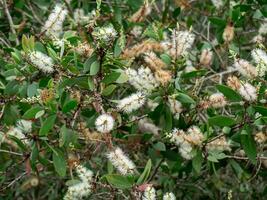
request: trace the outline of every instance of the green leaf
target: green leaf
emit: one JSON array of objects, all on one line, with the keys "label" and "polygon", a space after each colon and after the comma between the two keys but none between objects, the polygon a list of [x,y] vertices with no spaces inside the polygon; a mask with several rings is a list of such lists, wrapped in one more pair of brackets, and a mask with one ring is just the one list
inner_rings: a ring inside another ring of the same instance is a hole
[{"label": "green leaf", "polygon": [[67,165],[65,160],[64,155],[60,150],[54,150],[53,153],[53,161],[54,167],[57,173],[62,177],[64,177],[66,174]]},{"label": "green leaf", "polygon": [[197,153],[193,159],[192,161],[192,165],[197,174],[201,173],[200,172],[203,160],[202,153],[201,151],[197,151]]},{"label": "green leaf", "polygon": [[228,87],[224,85],[217,85],[216,87],[228,100],[236,102],[241,101],[242,101],[242,98],[239,93],[238,93],[229,87]]},{"label": "green leaf", "polygon": [[100,64],[99,61],[95,61],[91,64],[90,69],[90,75],[96,75],[98,72],[100,68]]},{"label": "green leaf", "polygon": [[146,164],[144,171],[142,173],[139,177],[136,183],[138,185],[145,183],[149,176],[152,166],[152,164],[151,159],[149,159]]},{"label": "green leaf", "polygon": [[117,72],[113,72],[105,76],[103,80],[102,79],[102,83],[109,84],[114,82],[119,78],[121,74]]},{"label": "green leaf", "polygon": [[195,102],[191,97],[186,94],[182,93],[178,93],[178,96],[175,98],[178,100],[182,103],[193,104],[195,104]]},{"label": "green leaf", "polygon": [[65,145],[67,148],[71,142],[72,145],[73,143],[74,145],[77,141],[77,137],[76,133],[72,130],[65,127],[67,126],[63,125],[60,130],[60,132],[59,137],[60,135],[59,142],[59,146],[61,147]]},{"label": "green leaf", "polygon": [[236,124],[236,121],[233,119],[229,117],[225,116],[221,116],[217,115],[219,116],[215,116],[208,119],[209,124],[212,125],[221,126],[219,127],[227,126],[231,126]]},{"label": "green leaf", "polygon": [[267,116],[267,108],[262,106],[253,106],[253,108],[257,111],[255,112],[259,112],[261,115],[266,116]]},{"label": "green leaf", "polygon": [[91,57],[86,60],[83,65],[84,69],[84,72],[88,72],[90,69],[90,67],[94,61],[95,62],[97,60],[97,56],[94,52]]},{"label": "green leaf", "polygon": [[108,86],[102,91],[102,95],[107,96],[108,96],[114,91],[117,86],[113,84],[112,84]]},{"label": "green leaf", "polygon": [[253,164],[256,164],[256,160],[257,154],[256,145],[253,137],[251,133],[244,129],[241,132],[241,143],[244,150],[246,154]]},{"label": "green leaf", "polygon": [[106,175],[102,178],[106,178],[106,179],[110,185],[111,184],[114,187],[120,189],[127,189],[132,187],[134,183],[134,181],[133,177],[119,175],[117,174],[109,174],[107,175]]},{"label": "green leaf", "polygon": [[42,125],[40,130],[39,133],[40,136],[46,136],[53,127],[56,119],[56,114],[52,114],[54,115],[49,116],[44,122]]},{"label": "green leaf", "polygon": [[24,119],[34,119],[37,113],[41,111],[42,110],[43,110],[40,106],[36,106],[34,107],[33,107],[26,111],[23,116]]},{"label": "green leaf", "polygon": [[209,20],[212,24],[219,26],[226,26],[226,21],[224,19],[216,17],[210,17]]},{"label": "green leaf", "polygon": [[196,70],[194,71],[182,74],[182,76],[180,77],[185,78],[191,78],[203,76],[205,75],[207,70]]},{"label": "green leaf", "polygon": [[22,47],[25,52],[27,52],[29,50],[28,47],[28,39],[24,34],[22,37]]},{"label": "green leaf", "polygon": [[77,101],[75,100],[71,100],[67,102],[66,102],[63,107],[62,109],[63,113],[66,113],[76,108],[77,106]]}]

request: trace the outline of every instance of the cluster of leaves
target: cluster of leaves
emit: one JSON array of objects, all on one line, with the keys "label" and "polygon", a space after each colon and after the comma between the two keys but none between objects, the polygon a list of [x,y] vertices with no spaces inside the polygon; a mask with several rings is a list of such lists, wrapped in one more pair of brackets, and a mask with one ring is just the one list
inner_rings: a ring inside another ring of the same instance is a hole
[{"label": "cluster of leaves", "polygon": [[[143,5],[143,0],[88,1],[80,0],[65,1],[69,11],[68,19],[64,23],[64,32],[63,37],[65,45],[58,47],[53,40],[46,38],[40,31],[55,1],[35,0],[18,0],[10,1],[2,0],[0,35],[0,58],[0,130],[2,135],[0,142],[0,195],[5,199],[21,198],[26,199],[62,199],[68,186],[75,181],[72,174],[74,161],[84,164],[96,174],[93,192],[89,199],[119,199],[134,198],[132,192],[138,190],[147,183],[152,184],[157,190],[159,196],[171,190],[178,198],[192,199],[209,198],[261,199],[267,197],[266,178],[266,164],[262,158],[267,154],[266,146],[257,146],[253,136],[261,127],[263,131],[267,121],[267,109],[264,103],[258,102],[240,104],[242,97],[235,91],[225,84],[226,78],[223,73],[233,62],[229,50],[233,51],[242,58],[247,58],[255,45],[251,40],[255,36],[260,25],[267,15],[267,2],[263,0],[227,1],[218,11],[209,0],[201,1],[152,1],[152,13],[142,22],[134,23],[129,21],[129,17]],[[117,111],[114,102],[136,91],[129,83],[124,70],[132,64],[141,65],[143,60],[122,59],[121,55],[125,49],[143,40],[150,39],[159,42],[163,40],[165,32],[177,27],[177,23],[184,29],[192,31],[197,37],[194,47],[186,58],[173,59],[165,52],[159,55],[174,75],[168,85],[160,87],[149,95],[149,99],[159,104],[153,111],[145,107],[129,115]],[[184,160],[179,153],[176,146],[169,141],[165,134],[175,128],[187,130],[192,125],[200,127],[205,136],[204,145],[220,134],[224,134],[232,143],[232,152],[208,152],[203,148],[196,149],[195,155],[192,160]],[[99,14],[96,23],[98,27],[112,24],[118,34],[116,39],[110,44],[99,44],[91,34],[97,27],[83,26],[72,21],[73,11],[77,8],[81,8],[87,13],[98,8]],[[112,145],[122,147],[138,167],[138,174],[134,176],[123,176],[118,174],[106,157]],[[29,63],[26,54],[32,51],[39,51],[53,58],[56,71],[49,75],[42,72]],[[30,145],[15,137],[9,137],[9,143],[4,141],[5,134],[21,119],[33,121],[32,132],[26,135]],[[117,123],[114,130],[107,134],[94,134],[95,120],[103,110],[111,113]],[[229,104],[223,109],[209,108],[205,111],[198,109],[198,103],[207,96],[219,91],[224,94]],[[195,71],[186,72],[186,60],[190,60],[197,66],[198,58],[202,49],[208,47],[215,53],[210,68],[197,67]],[[148,132],[140,132],[138,128],[138,118],[149,117],[161,130],[158,136]],[[178,119],[173,116],[167,98],[172,95],[183,104],[183,110]],[[234,25],[236,35],[231,43],[225,43],[222,36],[225,27],[230,23]],[[86,42],[93,47],[94,52],[88,57],[79,54],[74,50],[79,44]],[[267,88],[266,78],[254,80],[259,87],[259,99],[266,99],[265,92]],[[144,31],[140,37],[136,38],[131,35],[131,30],[136,25],[141,26]],[[40,96],[42,101],[33,102],[21,101],[25,99]],[[85,130],[93,134],[87,139],[82,134]],[[7,8],[15,26],[11,24],[5,9]],[[32,180],[37,178],[39,184],[33,185]]]}]

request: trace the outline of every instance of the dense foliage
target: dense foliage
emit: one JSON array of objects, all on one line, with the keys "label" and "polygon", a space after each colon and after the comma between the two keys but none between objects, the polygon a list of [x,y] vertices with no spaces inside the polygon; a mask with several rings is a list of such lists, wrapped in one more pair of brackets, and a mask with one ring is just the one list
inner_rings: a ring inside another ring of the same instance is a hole
[{"label": "dense foliage", "polygon": [[104,1],[68,0],[62,1],[34,0],[0,0],[1,11],[0,44],[0,199],[141,199],[145,200],[164,199],[267,199],[267,132],[266,128],[267,120],[267,50],[265,46],[267,31],[267,0],[110,0]]}]

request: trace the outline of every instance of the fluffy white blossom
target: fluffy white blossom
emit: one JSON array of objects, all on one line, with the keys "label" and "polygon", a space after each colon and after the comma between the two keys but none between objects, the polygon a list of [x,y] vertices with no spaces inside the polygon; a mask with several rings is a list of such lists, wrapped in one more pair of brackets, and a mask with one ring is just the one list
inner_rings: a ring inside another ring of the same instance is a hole
[{"label": "fluffy white blossom", "polygon": [[63,31],[63,23],[68,13],[68,12],[64,5],[60,4],[56,4],[54,9],[52,11],[44,25],[44,26],[41,31],[45,31],[45,33],[48,37],[55,38],[59,37],[60,35]]},{"label": "fluffy white blossom", "polygon": [[263,25],[262,23],[259,29],[259,33],[260,35],[264,35],[267,34],[267,23],[263,23]]},{"label": "fluffy white blossom", "polygon": [[169,134],[167,135],[170,139],[170,141],[177,145],[179,148],[179,153],[180,153],[182,157],[188,160],[192,159],[193,155],[192,156],[192,151],[194,146],[200,146],[202,143],[204,139],[204,137],[202,133],[198,127],[194,126],[191,126],[187,131],[187,133],[186,134],[183,130],[175,129]]},{"label": "fluffy white blossom", "polygon": [[203,49],[201,53],[200,60],[199,59],[200,64],[206,66],[210,66],[212,61],[213,55],[212,51],[209,49]]},{"label": "fluffy white blossom", "polygon": [[145,190],[142,197],[142,200],[156,200],[156,189],[155,191],[154,187],[150,186],[148,186]]},{"label": "fluffy white blossom", "polygon": [[159,86],[159,84],[157,80],[155,78],[151,70],[147,67],[146,68],[142,66],[137,70],[129,68],[125,70],[126,75],[127,73],[129,83],[138,90],[143,92],[147,92],[148,93],[154,90]]},{"label": "fluffy white blossom", "polygon": [[216,93],[212,94],[209,98],[209,106],[211,106],[215,108],[217,108],[224,107],[227,103],[225,98],[223,94],[221,93]]},{"label": "fluffy white blossom", "polygon": [[74,20],[76,23],[80,23],[82,25],[90,23],[96,16],[96,11],[94,10],[89,13],[86,16],[83,9],[75,9],[73,14]]},{"label": "fluffy white blossom", "polygon": [[213,150],[225,151],[229,151],[231,150],[229,142],[226,140],[225,136],[221,137],[220,137],[208,143],[207,143],[206,147],[207,149],[212,151]]},{"label": "fluffy white blossom", "polygon": [[121,110],[126,113],[131,113],[131,112],[136,110],[140,108],[145,104],[146,98],[144,94],[140,92],[136,92],[138,93],[135,93],[118,101],[117,106],[118,110]]},{"label": "fluffy white blossom", "polygon": [[175,195],[171,192],[167,193],[165,193],[163,197],[163,200],[176,200],[176,199]]},{"label": "fluffy white blossom", "polygon": [[103,114],[101,115],[97,118],[95,122],[95,126],[97,130],[98,131],[102,133],[107,133],[111,131],[113,129],[114,125],[114,119],[111,115],[107,114]]},{"label": "fluffy white blossom", "polygon": [[134,163],[129,159],[121,149],[122,148],[116,147],[117,148],[107,154],[107,156],[109,160],[122,175],[131,174],[133,174],[135,171],[136,167]]},{"label": "fluffy white blossom", "polygon": [[217,8],[215,9],[220,9],[224,4],[223,0],[211,0],[213,5]]},{"label": "fluffy white blossom", "polygon": [[94,173],[90,170],[80,165],[79,164],[76,168],[77,173],[79,177],[81,180],[81,182],[73,185],[69,187],[67,192],[65,196],[64,195],[64,200],[81,200],[87,197],[88,197],[91,192],[92,186],[91,181],[92,183],[93,174]]},{"label": "fluffy white blossom", "polygon": [[244,76],[250,78],[254,78],[258,75],[257,70],[254,66],[253,66],[247,61],[243,59],[237,59],[235,63],[234,62],[234,67]]},{"label": "fluffy white blossom", "polygon": [[142,26],[134,26],[132,30],[131,29],[131,34],[135,37],[137,38],[140,37],[143,31],[143,30]]},{"label": "fluffy white blossom", "polygon": [[257,65],[256,67],[258,72],[258,75],[262,77],[263,76],[264,76],[267,70],[267,55],[265,51],[261,49],[255,49],[253,50],[252,50],[251,54],[254,60]]},{"label": "fluffy white blossom", "polygon": [[255,87],[249,83],[243,83],[245,84],[241,84],[240,89],[239,87],[238,91],[242,97],[246,100],[250,102],[256,101],[257,99],[257,91]]},{"label": "fluffy white blossom", "polygon": [[109,26],[99,27],[95,28],[95,29],[92,33],[93,37],[98,41],[104,44],[107,43],[109,43],[114,40],[117,35],[117,33],[113,26],[111,25],[107,25]]},{"label": "fluffy white blossom", "polygon": [[195,35],[187,31],[179,31],[176,29],[175,28],[172,32],[171,39],[167,38],[162,43],[161,41],[161,45],[166,51],[168,53],[173,57],[178,58],[176,57],[187,55],[188,51],[192,46],[194,42],[195,38]]},{"label": "fluffy white blossom", "polygon": [[34,52],[30,52],[28,56],[29,58],[30,63],[45,73],[52,73],[54,70],[53,66],[54,64],[52,58],[51,58],[45,54],[39,51],[32,51]]},{"label": "fluffy white blossom", "polygon": [[20,128],[16,127],[11,127],[7,133],[8,136],[16,137],[18,139],[26,145],[29,145],[30,143],[30,142],[27,138],[26,136]]},{"label": "fluffy white blossom", "polygon": [[140,131],[145,132],[150,132],[154,134],[154,135],[158,135],[160,131],[160,128],[158,127],[154,124],[147,118],[144,118],[138,121],[138,127]]},{"label": "fluffy white blossom", "polygon": [[170,97],[168,97],[168,104],[172,113],[173,114],[174,114],[176,118],[179,118],[179,114],[181,113],[183,109],[182,110],[182,105],[179,101],[174,98]]},{"label": "fluffy white blossom", "polygon": [[30,133],[32,130],[32,121],[28,120],[20,119],[22,120],[18,120],[16,124],[17,125],[17,129],[18,128],[24,132],[25,133]]}]

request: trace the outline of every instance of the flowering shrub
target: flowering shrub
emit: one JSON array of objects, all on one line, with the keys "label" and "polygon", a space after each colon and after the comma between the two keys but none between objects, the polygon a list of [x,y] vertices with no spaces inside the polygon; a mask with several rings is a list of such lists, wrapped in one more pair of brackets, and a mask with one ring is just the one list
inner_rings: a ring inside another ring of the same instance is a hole
[{"label": "flowering shrub", "polygon": [[263,0],[207,0],[203,1],[177,0],[146,0],[82,1],[78,0],[52,1],[0,0],[2,15],[0,43],[1,47],[0,90],[0,199],[131,199],[150,200],[161,199],[165,200],[186,199],[266,199],[267,193],[266,181],[267,153],[266,145],[267,137],[267,83],[267,54],[265,44],[267,29],[267,2]]}]

